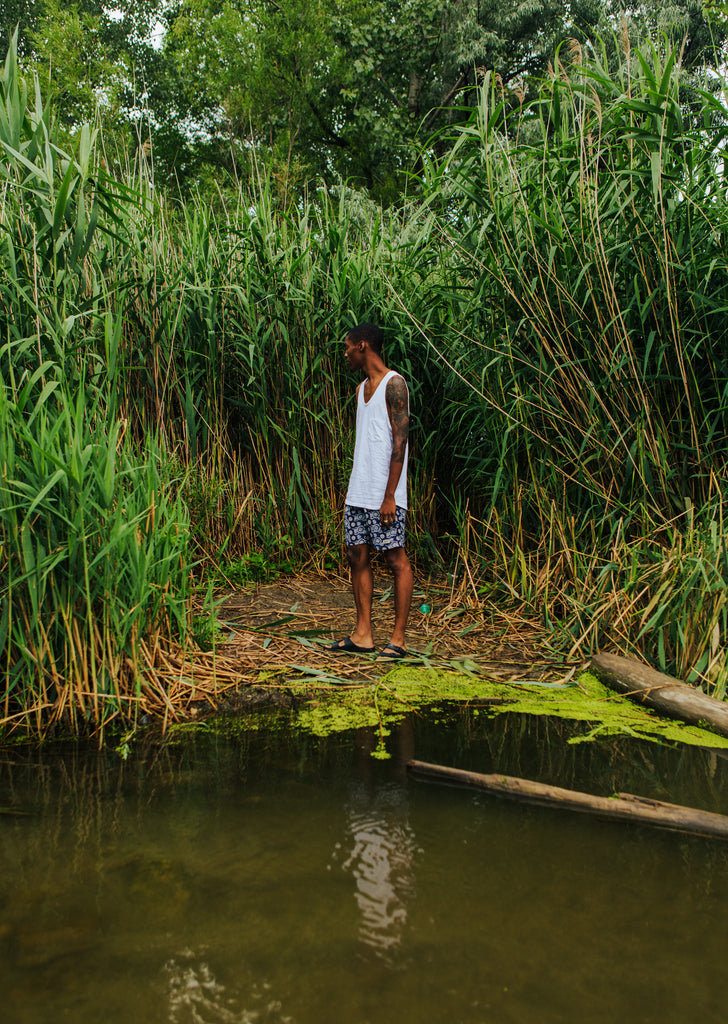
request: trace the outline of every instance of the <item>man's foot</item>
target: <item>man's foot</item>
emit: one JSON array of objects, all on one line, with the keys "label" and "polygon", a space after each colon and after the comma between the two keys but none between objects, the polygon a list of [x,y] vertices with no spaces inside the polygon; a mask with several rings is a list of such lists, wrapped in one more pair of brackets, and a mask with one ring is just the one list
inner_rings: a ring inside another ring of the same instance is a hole
[{"label": "man's foot", "polygon": [[376,660],[379,661],[399,660],[407,656],[407,652],[406,649],[392,643],[388,643],[380,652]]},{"label": "man's foot", "polygon": [[325,648],[328,651],[336,653],[367,654],[371,654],[375,652],[375,647],[364,647],[357,644],[348,636],[343,639],[335,642]]}]

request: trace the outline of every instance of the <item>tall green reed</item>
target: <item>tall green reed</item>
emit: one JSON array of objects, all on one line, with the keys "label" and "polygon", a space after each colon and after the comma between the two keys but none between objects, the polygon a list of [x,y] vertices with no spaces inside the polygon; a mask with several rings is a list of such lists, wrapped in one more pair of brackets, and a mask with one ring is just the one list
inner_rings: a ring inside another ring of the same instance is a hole
[{"label": "tall green reed", "polygon": [[[651,47],[622,54],[622,64],[613,72],[575,46],[557,64],[536,101],[508,115],[503,89],[491,78],[484,82],[477,118],[459,133],[446,164],[433,179],[430,203],[441,212],[438,225],[457,258],[454,276],[461,300],[456,331],[431,341],[449,367],[454,414],[447,442],[452,447],[456,493],[482,523],[482,557],[509,590],[550,621],[561,618],[582,654],[604,642],[636,645],[663,666],[696,677],[720,664],[726,641],[719,594],[728,584],[720,547],[697,539],[721,534],[715,496],[725,488],[728,415],[725,351],[728,280],[723,244],[728,209],[721,171],[728,113],[714,91],[703,91],[699,111],[682,106],[679,54]],[[624,633],[609,631],[598,619],[628,583],[610,566],[636,564],[647,581],[641,619],[635,610]]]},{"label": "tall green reed", "polygon": [[[422,345],[411,345],[413,330],[407,318],[392,313],[392,280],[405,275],[394,213],[383,226],[373,205],[356,207],[346,189],[339,195],[321,194],[300,209],[283,213],[274,208],[271,192],[263,182],[259,190],[213,212],[194,205],[179,212],[160,206],[144,234],[145,248],[136,247],[132,270],[137,283],[129,294],[125,404],[132,423],[159,425],[183,462],[193,467],[195,504],[211,518],[199,535],[209,538],[208,553],[215,555],[215,544],[224,543],[226,555],[239,554],[255,545],[271,548],[275,536],[291,536],[306,557],[340,549],[340,510],[352,448],[354,380],[346,376],[342,355],[344,333],[366,317],[384,321],[390,338],[386,356],[412,380],[414,413],[424,424],[429,416],[428,375],[441,373]],[[213,521],[234,523],[234,536],[228,539]],[[422,472],[422,489],[431,495],[431,479]],[[180,245],[165,245],[172,236]],[[207,485],[210,501],[202,500]]]},{"label": "tall green reed", "polygon": [[[188,518],[197,557],[212,561],[293,547],[302,561],[341,552],[341,509],[353,442],[353,390],[341,357],[342,337],[355,322],[372,318],[385,326],[387,362],[408,376],[412,405],[412,537],[416,551],[467,567],[466,594],[475,601],[483,588],[542,616],[564,653],[585,653],[606,643],[645,651],[655,662],[721,690],[725,626],[718,582],[725,578],[719,498],[725,486],[726,390],[725,344],[726,274],[722,245],[726,207],[720,161],[727,118],[717,94],[704,92],[701,109],[687,112],[681,103],[679,53],[628,52],[616,72],[574,49],[560,61],[535,102],[509,114],[500,85],[486,79],[476,119],[459,133],[446,163],[427,167],[428,198],[385,212],[347,188],[324,188],[281,211],[265,178],[213,205],[194,200],[179,208],[154,191],[140,164],[114,183],[102,175],[91,134],[81,135],[73,156],[54,149],[51,119],[38,94],[30,105],[11,64],[6,64],[0,132],[4,153],[0,363],[8,408],[29,410],[14,434],[8,412],[6,444],[22,452],[21,471],[4,478],[13,579],[32,580],[23,545],[32,494],[20,484],[27,474],[48,523],[63,461],[54,438],[66,437],[64,452],[80,449],[84,500],[101,510],[110,451],[126,466],[102,520],[119,542],[119,591],[136,595],[118,621],[101,630],[125,650],[145,631],[184,632],[189,573]],[[90,575],[69,611],[49,616],[72,637],[91,637],[91,609],[103,621],[106,589]],[[106,550],[86,519],[73,514],[74,529],[37,555],[46,601],[56,570],[47,552],[76,551],[84,529]],[[130,576],[132,536],[115,517],[120,510],[138,522],[137,546],[149,552],[159,523],[161,549],[141,559],[140,591]],[[36,638],[32,660],[23,662],[17,613],[4,656],[26,680],[46,647]],[[91,681],[119,678],[106,659],[85,654]],[[43,477],[32,460],[48,447],[59,463]],[[82,645],[74,640],[60,661],[82,665]],[[95,554],[77,564],[101,569]],[[104,706],[121,706],[121,692]]]},{"label": "tall green reed", "polygon": [[146,661],[140,654],[140,640],[154,645],[155,634],[186,636],[190,588],[185,507],[169,485],[159,448],[150,435],[142,451],[133,451],[118,420],[110,419],[104,393],[82,378],[70,385],[48,366],[43,390],[3,383],[0,392],[0,446],[5,453],[0,480],[0,549],[2,553],[0,640],[4,684],[3,718],[43,729],[45,723],[61,720],[80,731],[98,730],[120,713],[124,720],[136,720]]},{"label": "tall green reed", "polygon": [[[663,58],[655,51],[626,55],[621,75],[613,76],[575,50],[569,70],[560,65],[536,102],[521,112],[510,136],[503,132],[504,104],[493,81],[483,87],[478,121],[461,133],[440,189],[447,187],[457,207],[450,240],[461,252],[460,272],[473,298],[454,348],[464,370],[463,393],[472,423],[479,417],[490,440],[483,463],[463,452],[463,476],[472,479],[482,498],[497,504],[505,463],[551,490],[558,479],[575,512],[638,507],[651,523],[666,522],[684,510],[686,498],[699,506],[707,497],[714,465],[721,464],[726,433],[725,314],[728,303],[728,282],[721,240],[726,218],[719,159],[725,136],[725,113],[715,97],[705,92],[701,123],[686,123],[679,98],[680,74],[675,51]],[[469,323],[481,324],[483,309],[494,311],[484,332],[472,333]]]},{"label": "tall green reed", "polygon": [[[684,530],[687,504],[707,530],[713,518],[715,478],[724,479],[725,399],[724,320],[727,280],[721,246],[725,208],[719,167],[726,117],[716,94],[705,91],[700,111],[683,111],[679,52],[627,52],[616,71],[574,49],[560,61],[535,102],[510,115],[496,82],[485,81],[477,118],[459,133],[447,162],[430,173],[428,203],[385,214],[345,189],[327,192],[282,213],[265,184],[212,212],[197,204],[178,212],[161,207],[139,232],[131,264],[137,284],[131,301],[126,402],[131,420],[159,425],[197,475],[196,495],[208,489],[206,537],[211,554],[274,547],[276,537],[293,537],[298,550],[310,554],[337,546],[340,507],[350,457],[353,389],[338,358],[339,341],[352,322],[379,319],[389,334],[387,357],[412,383],[414,534],[424,551],[432,537],[447,560],[461,542],[467,516],[484,527],[470,536],[468,555],[513,598],[523,600],[585,651],[612,635],[584,629],[601,604],[582,600],[604,568],[615,535],[623,545],[644,543],[645,565],[674,532]],[[685,666],[678,627],[667,645],[667,664]],[[688,591],[672,590],[669,608],[689,600]],[[633,623],[642,648],[651,638]]]},{"label": "tall green reed", "polygon": [[18,74],[14,40],[0,82],[0,170],[2,177],[0,272],[0,656],[2,720],[42,732],[59,719],[79,731],[99,731],[115,716],[134,721],[143,692],[149,650],[159,632],[184,638],[188,630],[190,592],[187,512],[172,483],[153,431],[139,445],[134,443],[120,414],[118,383],[122,321],[113,311],[106,279],[109,246],[119,224],[124,191],[103,178],[89,130],[81,129],[76,153],[64,153],[56,144],[52,120],[36,86],[33,104]]}]

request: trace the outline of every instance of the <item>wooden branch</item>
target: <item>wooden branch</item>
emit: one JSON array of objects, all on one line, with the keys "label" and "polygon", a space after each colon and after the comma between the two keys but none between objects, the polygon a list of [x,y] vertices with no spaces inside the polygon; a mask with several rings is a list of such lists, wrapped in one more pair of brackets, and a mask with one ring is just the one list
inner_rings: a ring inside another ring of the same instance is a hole
[{"label": "wooden branch", "polygon": [[709,726],[722,735],[728,736],[728,704],[707,695],[696,688],[655,670],[635,660],[608,654],[594,655],[591,661],[591,669],[604,684],[637,701],[670,716],[679,718],[692,724]]},{"label": "wooden branch", "polygon": [[441,783],[474,787],[504,798],[537,805],[594,814],[600,817],[619,820],[667,829],[728,839],[728,816],[627,794],[607,798],[547,785],[529,780],[501,775],[488,775],[417,761],[410,761],[406,767],[416,777]]},{"label": "wooden branch", "polygon": [[397,108],[402,108],[402,103],[401,101],[394,92],[389,85],[381,72],[377,72],[377,76],[379,81],[385,91],[392,101]]},{"label": "wooden branch", "polygon": [[424,132],[430,131],[442,110],[448,107],[459,91],[467,84],[468,78],[468,73],[465,69],[460,75],[458,79],[442,99],[440,103],[431,111],[424,124]]},{"label": "wooden branch", "polygon": [[305,101],[322,129],[327,140],[332,144],[341,148],[350,148],[349,142],[336,133],[328,123],[308,92],[304,87],[302,78],[296,57],[293,54],[293,71],[295,80],[297,81]]}]

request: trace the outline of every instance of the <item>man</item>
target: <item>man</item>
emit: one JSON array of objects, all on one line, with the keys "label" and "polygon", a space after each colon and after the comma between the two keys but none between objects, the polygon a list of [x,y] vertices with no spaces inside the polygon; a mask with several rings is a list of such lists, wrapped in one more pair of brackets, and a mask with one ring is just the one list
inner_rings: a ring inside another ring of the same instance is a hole
[{"label": "man", "polygon": [[383,337],[381,328],[364,322],[351,330],[345,338],[345,359],[350,369],[363,373],[365,379],[357,388],[356,440],[353,464],[345,505],[344,530],[356,609],[356,626],[350,636],[334,643],[328,649],[333,651],[366,654],[375,652],[371,621],[373,579],[370,559],[372,549],[383,552],[393,578],[395,621],[390,640],[380,652],[379,659],[399,659],[406,655],[405,631],[413,593],[413,573],[404,547],[407,500],[407,475],[409,408],[407,385],[402,377],[384,364],[381,353]]}]

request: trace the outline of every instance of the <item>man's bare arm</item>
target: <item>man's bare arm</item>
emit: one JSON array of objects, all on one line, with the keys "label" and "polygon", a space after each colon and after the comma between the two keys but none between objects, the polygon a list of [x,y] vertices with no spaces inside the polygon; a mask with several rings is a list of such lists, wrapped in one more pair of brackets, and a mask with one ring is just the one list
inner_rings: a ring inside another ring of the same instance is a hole
[{"label": "man's bare arm", "polygon": [[392,461],[400,464],[400,468],[403,463],[408,439],[409,421],[408,394],[406,385],[402,377],[396,376],[391,378],[387,383],[385,395],[393,434]]},{"label": "man's bare arm", "polygon": [[394,496],[403,468],[408,439],[409,423],[408,394],[406,385],[402,377],[396,375],[387,382],[385,395],[393,435],[392,450],[388,480],[385,491],[384,500],[380,509],[380,519],[393,521],[396,505]]}]

